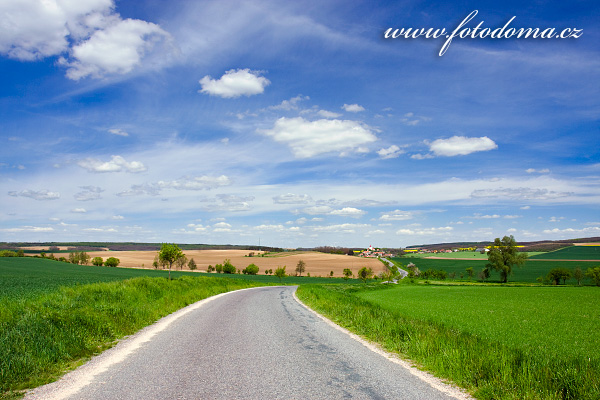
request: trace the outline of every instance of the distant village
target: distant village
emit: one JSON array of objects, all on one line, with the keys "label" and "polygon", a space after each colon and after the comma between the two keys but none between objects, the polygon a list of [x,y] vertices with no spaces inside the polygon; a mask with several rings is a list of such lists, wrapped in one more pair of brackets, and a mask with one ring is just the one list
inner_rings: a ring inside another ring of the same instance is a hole
[{"label": "distant village", "polygon": [[488,252],[491,246],[483,247],[478,248],[474,247],[457,248],[447,249],[438,249],[416,248],[408,248],[401,250],[405,253],[442,253],[465,252]]},{"label": "distant village", "polygon": [[[479,252],[483,253],[488,252],[491,246],[485,247],[470,247],[446,249],[411,248],[406,248],[401,250],[401,253],[408,254],[423,253],[438,254],[443,253],[466,252]],[[392,257],[394,254],[377,247],[370,246],[363,250],[353,250],[353,255],[360,257],[372,258],[387,257]]]},{"label": "distant village", "polygon": [[392,253],[387,253],[381,249],[379,248],[375,248],[371,245],[369,248],[362,250],[354,250],[354,255],[361,257],[371,258],[388,257],[392,257]]}]

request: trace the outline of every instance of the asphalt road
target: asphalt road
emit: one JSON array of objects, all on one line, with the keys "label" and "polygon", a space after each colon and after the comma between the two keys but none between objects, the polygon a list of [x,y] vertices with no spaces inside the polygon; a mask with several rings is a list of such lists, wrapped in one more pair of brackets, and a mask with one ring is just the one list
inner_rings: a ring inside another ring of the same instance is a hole
[{"label": "asphalt road", "polygon": [[28,394],[25,399],[95,399],[361,399],[448,399],[465,397],[439,385],[434,387],[404,367],[375,352],[325,321],[294,299],[295,287],[266,287],[233,292],[192,305],[127,339],[55,383],[38,388]]}]

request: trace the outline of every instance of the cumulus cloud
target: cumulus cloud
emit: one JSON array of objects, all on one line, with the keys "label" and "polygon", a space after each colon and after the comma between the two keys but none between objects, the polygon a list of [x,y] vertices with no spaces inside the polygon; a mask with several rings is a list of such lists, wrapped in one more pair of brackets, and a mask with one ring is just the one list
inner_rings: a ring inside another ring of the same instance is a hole
[{"label": "cumulus cloud", "polygon": [[365,212],[367,211],[362,210],[352,207],[344,207],[344,208],[336,210],[332,210],[329,214],[330,215],[343,216],[355,217],[359,217],[367,213]]},{"label": "cumulus cloud", "polygon": [[70,79],[77,80],[88,76],[99,78],[111,74],[125,74],[130,72],[139,65],[146,52],[152,48],[156,42],[169,37],[168,33],[161,29],[158,25],[144,21],[131,19],[117,21],[101,30],[95,31],[89,39],[73,47],[71,53],[73,60],[60,59],[60,63],[68,67],[67,75]]},{"label": "cumulus cloud", "polygon": [[396,210],[384,213],[383,213],[379,219],[385,221],[392,221],[407,220],[411,219],[415,216],[412,212],[399,210]]},{"label": "cumulus cloud", "polygon": [[326,118],[337,118],[341,116],[342,114],[337,113],[325,110],[320,110],[316,113],[320,116]]},{"label": "cumulus cloud", "polygon": [[548,169],[540,169],[538,170],[531,168],[527,169],[526,172],[530,174],[533,173],[545,174],[550,173],[550,170]]},{"label": "cumulus cloud", "polygon": [[87,210],[84,208],[76,208],[71,210],[71,213],[87,213]]},{"label": "cumulus cloud", "polygon": [[83,186],[79,188],[84,189],[84,190],[74,195],[74,198],[78,201],[89,201],[96,200],[102,198],[101,193],[105,191],[102,188],[93,186]]},{"label": "cumulus cloud", "polygon": [[8,195],[14,197],[25,197],[30,198],[41,201],[46,200],[54,200],[60,198],[60,193],[56,192],[52,192],[48,190],[42,190],[36,191],[27,189],[19,192],[13,191],[8,192]]},{"label": "cumulus cloud", "polygon": [[474,137],[454,136],[448,139],[437,139],[430,144],[430,150],[437,156],[449,156],[447,157],[462,155],[467,155],[476,152],[493,150],[498,147],[494,141],[487,137]]},{"label": "cumulus cloud", "polygon": [[110,161],[103,162],[97,159],[89,158],[79,161],[77,165],[91,172],[99,173],[114,172],[122,172],[120,171],[135,173],[143,172],[147,170],[143,163],[137,161],[127,162],[123,157],[116,155],[118,156],[112,156]]},{"label": "cumulus cloud", "polygon": [[311,215],[317,215],[328,214],[333,211],[333,208],[329,206],[314,206],[310,207],[307,207],[301,210],[303,213]]},{"label": "cumulus cloud", "polygon": [[393,145],[388,148],[387,149],[383,148],[376,152],[383,159],[397,158],[399,155],[404,153],[405,152],[396,145]]},{"label": "cumulus cloud", "polygon": [[284,195],[274,196],[273,199],[274,204],[307,204],[312,202],[312,198],[306,194],[299,195],[290,193]]},{"label": "cumulus cloud", "polygon": [[128,132],[121,130],[123,129],[117,128],[113,128],[108,130],[108,132],[114,135],[122,136],[126,137],[129,136]]},{"label": "cumulus cloud", "polygon": [[331,152],[338,152],[342,155],[352,152],[364,152],[366,148],[362,146],[377,140],[370,127],[355,121],[348,120],[324,119],[313,121],[308,121],[301,117],[291,118],[281,117],[275,123],[272,129],[258,131],[272,138],[276,141],[288,145],[297,158],[308,158],[318,155]]},{"label": "cumulus cloud", "polygon": [[345,110],[347,112],[351,112],[355,113],[365,111],[365,108],[357,104],[344,104],[341,108]]},{"label": "cumulus cloud", "polygon": [[0,3],[0,15],[3,15],[3,22],[0,26],[0,53],[19,60],[32,61],[51,56],[66,55],[60,58],[59,63],[68,67],[67,76],[76,80],[86,76],[102,77],[108,74],[121,74],[129,72],[140,64],[146,52],[159,41],[170,40],[170,35],[155,24],[140,20],[132,19],[123,20],[114,10],[115,6],[113,0],[49,1],[38,0],[5,0]]},{"label": "cumulus cloud", "polygon": [[220,79],[212,79],[211,76],[204,76],[199,82],[203,88],[199,92],[221,97],[226,98],[235,98],[243,95],[248,96],[259,94],[264,92],[264,88],[270,84],[269,80],[262,76],[259,71],[252,71],[248,69],[239,69],[237,70],[231,69],[224,74]]},{"label": "cumulus cloud", "polygon": [[286,110],[284,111],[298,110],[299,108],[298,104],[302,101],[308,100],[311,98],[308,96],[299,95],[297,96],[292,98],[288,100],[283,100],[280,104],[273,106],[268,107],[269,110]]}]

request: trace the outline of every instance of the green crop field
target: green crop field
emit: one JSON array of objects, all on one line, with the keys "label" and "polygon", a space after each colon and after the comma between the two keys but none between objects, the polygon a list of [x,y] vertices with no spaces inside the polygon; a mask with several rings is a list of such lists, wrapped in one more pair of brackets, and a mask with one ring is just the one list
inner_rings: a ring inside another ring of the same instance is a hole
[{"label": "green crop field", "polygon": [[533,259],[541,259],[564,260],[600,260],[600,246],[572,246],[569,247],[550,252],[543,253],[530,257]]},{"label": "green crop field", "polygon": [[[169,271],[157,270],[149,270],[118,268],[111,268],[99,266],[84,266],[45,259],[26,257],[0,257],[0,298],[5,297],[19,298],[36,296],[42,293],[55,290],[62,286],[69,286],[81,284],[116,281],[142,276],[157,277],[166,277]],[[172,276],[190,275],[193,273],[176,272]]]},{"label": "green crop field", "polygon": [[442,324],[448,327],[473,334],[486,340],[500,343],[534,353],[544,353],[554,357],[568,358],[573,357],[599,357],[600,341],[600,289],[592,287],[511,287],[404,285],[388,290],[361,292],[359,297],[387,309],[411,318]]},{"label": "green crop field", "polygon": [[[26,257],[0,257],[0,299],[4,297],[19,298],[36,296],[42,293],[55,290],[62,286],[68,286],[92,283],[118,281],[142,276],[153,277],[168,277],[168,271],[162,270],[119,268],[111,268],[100,266],[78,265],[45,259]],[[252,281],[265,284],[276,284],[280,282],[277,277],[270,275],[229,275],[225,274],[172,271],[171,276],[175,278],[182,276],[207,276]],[[315,283],[346,283],[343,279],[339,278],[331,278],[295,277],[285,277],[281,283],[286,284]],[[357,283],[357,280],[349,280],[348,283]]]},{"label": "green crop field", "polygon": [[[517,267],[513,268],[513,273],[509,278],[509,282],[537,283],[537,277],[545,277],[552,268],[563,267],[572,271],[579,266],[584,273],[588,268],[599,266],[600,262],[596,263],[588,261],[564,261],[560,259],[554,260],[543,260],[535,258],[530,258],[522,268]],[[422,272],[428,269],[443,270],[447,272],[456,274],[455,280],[460,280],[460,273],[464,275],[463,281],[469,280],[465,268],[472,267],[475,273],[474,280],[477,278],[477,273],[483,269],[487,263],[487,259],[483,260],[434,259],[403,257],[394,257],[392,260],[405,266],[413,262]],[[500,277],[498,271],[492,271],[489,281],[494,282],[500,281]],[[575,280],[572,279],[566,283],[576,284]]]},{"label": "green crop field", "polygon": [[396,352],[439,377],[450,380],[467,390],[479,399],[600,399],[600,335],[600,290],[595,287],[509,287],[457,285],[448,286],[403,284],[397,285],[329,286],[305,285],[298,289],[298,297],[304,302],[337,323],[392,352]]}]

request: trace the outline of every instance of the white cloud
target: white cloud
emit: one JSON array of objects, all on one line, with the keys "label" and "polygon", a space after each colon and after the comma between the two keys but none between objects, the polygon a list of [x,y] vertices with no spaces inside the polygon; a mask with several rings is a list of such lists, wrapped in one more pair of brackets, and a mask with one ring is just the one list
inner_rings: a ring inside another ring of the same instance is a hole
[{"label": "white cloud", "polygon": [[78,201],[90,201],[100,199],[102,198],[101,193],[105,191],[102,188],[93,186],[82,186],[81,189],[85,190],[74,195],[74,198]]},{"label": "white cloud", "polygon": [[184,178],[172,181],[160,181],[155,184],[159,189],[163,189],[190,190],[207,190],[230,185],[231,183],[230,178],[224,175],[218,176],[206,176],[202,176],[191,178]]},{"label": "white cloud", "polygon": [[162,181],[132,185],[130,189],[128,190],[117,193],[117,196],[128,196],[145,195],[158,196],[164,189],[187,190],[193,191],[202,190],[209,190],[224,186],[227,186],[231,184],[230,180],[226,175],[216,176],[205,176],[195,177],[191,178],[187,177],[171,181]]},{"label": "white cloud", "polygon": [[399,155],[404,153],[404,151],[400,149],[401,148],[396,145],[391,145],[388,149],[383,148],[376,152],[383,159],[397,158]]},{"label": "white cloud", "polygon": [[201,200],[202,202],[209,203],[208,205],[203,207],[205,210],[213,212],[217,211],[234,212],[247,211],[251,209],[251,202],[255,199],[254,196],[242,196],[223,194],[219,194],[213,199],[205,199]]},{"label": "white cloud", "polygon": [[415,215],[411,212],[399,210],[395,210],[382,214],[382,216],[378,219],[385,221],[391,221],[408,220],[413,218]]},{"label": "white cloud", "polygon": [[345,223],[347,224],[342,224],[322,226],[315,226],[311,227],[312,230],[318,232],[329,232],[350,233],[355,233],[356,229],[363,228],[371,226],[367,224],[357,224]]},{"label": "white cloud", "polygon": [[131,72],[135,67],[139,66],[146,53],[154,47],[157,42],[170,38],[170,35],[155,24],[144,21],[132,19],[116,21],[104,29],[95,31],[89,39],[73,47],[71,51],[72,61],[61,59],[60,63],[68,67],[66,76],[71,79],[76,80],[89,76],[99,78],[114,74],[125,74]]},{"label": "white cloud", "polygon": [[275,225],[273,224],[267,225],[269,224],[264,224],[257,226],[253,227],[254,230],[263,231],[267,230],[268,231],[281,231],[285,230],[285,227],[283,225],[279,224]]},{"label": "white cloud", "polygon": [[157,25],[144,21],[132,19],[123,20],[114,10],[115,6],[113,0],[49,1],[38,0],[5,0],[0,3],[0,10],[4,23],[0,25],[0,53],[19,60],[35,60],[68,53],[68,56],[60,58],[59,63],[68,67],[67,77],[77,80],[87,76],[99,78],[109,74],[120,74],[127,73],[140,64],[146,52],[158,42],[165,39],[170,40],[170,36]]},{"label": "white cloud", "polygon": [[241,69],[235,70],[231,69],[225,73],[222,77],[217,80],[213,79],[208,75],[203,77],[199,82],[203,88],[199,92],[221,97],[226,98],[235,98],[243,95],[248,96],[259,94],[264,92],[264,88],[270,84],[269,80],[261,76],[259,71],[252,71],[248,69]]},{"label": "white cloud", "polygon": [[110,161],[104,162],[96,159],[88,158],[78,162],[79,166],[91,172],[99,173],[114,172],[122,172],[120,171],[135,173],[143,172],[147,170],[143,163],[137,161],[127,162],[123,157],[113,155]]},{"label": "white cloud", "polygon": [[418,159],[416,160],[429,159],[434,158],[434,156],[430,154],[418,154],[420,153],[411,155],[411,159]]},{"label": "white cloud", "polygon": [[298,103],[302,101],[308,100],[311,98],[308,96],[299,95],[295,97],[294,97],[289,100],[283,100],[279,105],[273,106],[268,107],[268,109],[273,110],[286,110],[284,111],[298,110],[299,108]]},{"label": "white cloud", "polygon": [[124,217],[120,215],[115,215],[110,218],[113,220],[124,220]]},{"label": "white cloud", "polygon": [[325,110],[320,110],[316,113],[320,116],[326,118],[337,118],[341,116],[342,114],[337,113]]},{"label": "white cloud", "polygon": [[333,210],[328,214],[330,215],[343,216],[355,217],[359,217],[367,213],[365,212],[367,211],[362,210],[352,207],[344,207],[344,208],[337,210]]},{"label": "white cloud", "polygon": [[554,199],[568,196],[573,193],[550,191],[546,189],[522,188],[509,188],[487,189],[482,189],[476,190],[471,193],[471,198],[497,198],[504,197],[512,199],[533,200],[543,200]]},{"label": "white cloud", "polygon": [[474,137],[470,138],[462,136],[454,136],[448,139],[437,139],[430,144],[430,150],[437,156],[449,156],[447,157],[462,155],[467,155],[476,152],[493,150],[498,147],[495,142],[487,137],[480,137],[478,138]]},{"label": "white cloud", "polygon": [[264,130],[259,130],[259,132],[271,137],[276,141],[288,145],[297,158],[307,158],[330,152],[339,152],[343,155],[349,152],[360,152],[364,151],[363,145],[373,142],[377,140],[370,127],[355,121],[347,120],[335,120],[324,119],[313,121],[308,121],[301,117],[287,118],[282,117],[276,121],[272,129]]},{"label": "white cloud", "polygon": [[273,204],[307,204],[312,202],[312,198],[306,194],[299,195],[288,193],[284,195],[274,196],[273,199]]},{"label": "white cloud", "polygon": [[530,174],[533,173],[545,174],[550,173],[550,170],[548,169],[540,169],[538,170],[531,168],[527,169],[526,172]]},{"label": "white cloud", "polygon": [[52,192],[48,190],[42,190],[36,191],[27,189],[19,192],[14,191],[8,192],[8,195],[14,197],[26,197],[31,198],[35,200],[54,200],[60,198],[60,193],[56,192]]},{"label": "white cloud", "polygon": [[308,207],[301,210],[303,213],[311,215],[328,214],[334,210],[329,206],[311,206],[313,207]]},{"label": "white cloud", "polygon": [[570,228],[560,229],[556,228],[549,230],[543,230],[542,232],[545,234],[565,234],[570,237],[577,236],[585,237],[586,236],[596,236],[600,234],[600,227],[593,226],[595,227],[588,227],[580,229]]},{"label": "white cloud", "polygon": [[398,235],[417,235],[421,236],[425,235],[429,235],[431,236],[444,234],[453,231],[453,227],[447,226],[445,227],[440,227],[436,228],[436,227],[420,229],[413,229],[415,230],[405,228],[397,230],[396,233]]},{"label": "white cloud", "polygon": [[108,132],[115,135],[122,136],[126,137],[129,136],[128,132],[121,130],[123,129],[117,128],[112,128],[114,129],[109,129],[109,131]]},{"label": "white cloud", "polygon": [[531,206],[523,206],[519,208],[523,210],[527,210],[531,209]]},{"label": "white cloud", "polygon": [[16,59],[30,61],[60,54],[68,50],[69,43],[67,38],[70,34],[69,27],[77,24],[78,19],[89,13],[108,13],[113,5],[112,0],[86,1],[65,3],[53,1],[29,0],[3,0],[0,4],[0,12],[3,22],[0,26],[0,52]]},{"label": "white cloud", "polygon": [[26,226],[22,226],[24,227],[16,228],[8,228],[0,229],[0,231],[5,232],[51,232],[55,230],[51,227],[46,227]]},{"label": "white cloud", "polygon": [[84,208],[76,208],[71,210],[71,213],[87,213],[87,210]]},{"label": "white cloud", "polygon": [[341,108],[348,112],[352,112],[355,113],[365,111],[365,108],[357,104],[344,104]]}]

